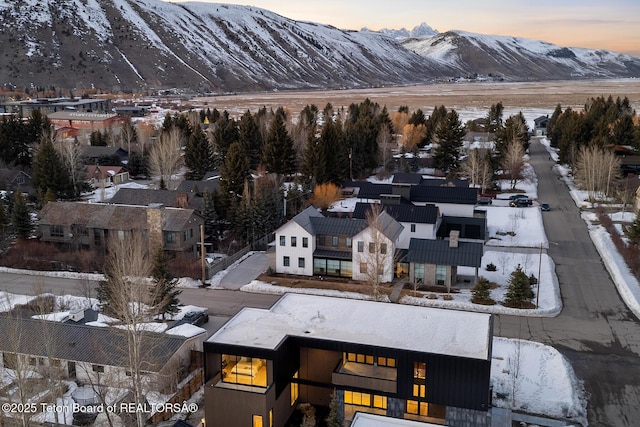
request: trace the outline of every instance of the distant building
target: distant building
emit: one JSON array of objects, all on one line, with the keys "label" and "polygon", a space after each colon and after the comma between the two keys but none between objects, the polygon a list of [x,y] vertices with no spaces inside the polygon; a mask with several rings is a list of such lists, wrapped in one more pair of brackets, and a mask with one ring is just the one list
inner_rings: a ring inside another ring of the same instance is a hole
[{"label": "distant building", "polygon": [[95,131],[104,132],[110,132],[114,135],[118,135],[122,126],[123,118],[115,113],[101,113],[70,111],[65,110],[52,113],[47,115],[56,130],[61,129],[68,133],[69,129],[73,129],[79,138],[84,142],[88,142],[90,134]]},{"label": "distant building", "polygon": [[110,99],[81,98],[41,98],[32,100],[10,101],[0,102],[0,113],[7,113],[14,114],[21,117],[26,117],[30,116],[33,110],[39,110],[45,115],[61,111],[95,113],[105,113],[111,110],[111,103]]}]

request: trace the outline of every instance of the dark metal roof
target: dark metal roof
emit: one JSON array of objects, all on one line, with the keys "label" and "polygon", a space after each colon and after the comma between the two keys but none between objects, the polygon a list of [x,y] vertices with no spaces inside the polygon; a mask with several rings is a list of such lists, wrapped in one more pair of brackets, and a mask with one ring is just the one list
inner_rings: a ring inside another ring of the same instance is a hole
[{"label": "dark metal roof", "polygon": [[[18,353],[22,354],[103,365],[126,367],[129,363],[126,331],[110,327],[101,327],[70,323],[62,323],[1,315],[0,320],[0,351]],[[145,333],[143,337],[144,361],[141,366],[144,371],[159,372],[166,364],[187,339],[183,337],[154,333]]]},{"label": "dark metal roof", "polygon": [[352,252],[348,251],[325,250],[321,249],[315,249],[313,256],[316,258],[341,259],[339,260],[352,260]]},{"label": "dark metal roof", "polygon": [[194,193],[201,194],[205,192],[213,193],[216,191],[220,191],[220,183],[219,176],[209,179],[205,179],[200,181],[188,180],[183,181],[178,187],[176,191],[187,193]]},{"label": "dark metal roof", "polygon": [[312,231],[314,235],[352,236],[356,234],[366,227],[367,225],[366,221],[359,219],[324,217],[313,217],[309,218]]},{"label": "dark metal roof", "polygon": [[469,181],[460,179],[446,179],[430,178],[428,179],[423,179],[420,183],[420,185],[427,186],[450,187],[454,187],[469,188]]},{"label": "dark metal roof", "polygon": [[430,186],[426,185],[411,186],[411,201],[414,202],[441,203],[464,204],[469,204],[474,205],[477,203],[478,191],[476,188],[450,187]]},{"label": "dark metal roof", "polygon": [[459,238],[471,239],[486,240],[487,232],[487,221],[486,217],[482,218],[476,217],[466,217],[450,216],[442,215],[442,221],[437,231],[437,238],[445,238],[449,237],[451,229],[460,231]]},{"label": "dark metal roof", "polygon": [[421,174],[411,173],[395,173],[392,182],[395,183],[404,183],[409,184],[416,185],[420,184],[423,178]]},{"label": "dark metal roof", "polygon": [[446,240],[411,239],[408,254],[406,260],[410,262],[437,265],[452,265],[459,266],[480,267],[483,254],[483,243],[469,242],[458,241],[458,247],[450,247],[450,241]]},{"label": "dark metal roof", "polygon": [[90,146],[83,146],[81,149],[81,156],[84,158],[97,158],[102,157],[117,156],[121,158],[127,158],[128,156],[127,151],[119,147]]},{"label": "dark metal roof", "polygon": [[358,198],[371,199],[379,199],[381,194],[393,194],[393,188],[392,184],[383,184],[373,183],[366,181],[352,181],[343,183],[343,187],[354,187],[359,188],[357,195]]},{"label": "dark metal roof", "polygon": [[[398,222],[411,223],[416,223],[435,224],[438,217],[438,209],[435,205],[429,204],[425,206],[419,206],[408,204],[381,204],[382,208],[392,217]],[[371,205],[366,203],[357,203],[354,210],[353,215],[354,218],[365,219],[367,214],[371,209]]]}]

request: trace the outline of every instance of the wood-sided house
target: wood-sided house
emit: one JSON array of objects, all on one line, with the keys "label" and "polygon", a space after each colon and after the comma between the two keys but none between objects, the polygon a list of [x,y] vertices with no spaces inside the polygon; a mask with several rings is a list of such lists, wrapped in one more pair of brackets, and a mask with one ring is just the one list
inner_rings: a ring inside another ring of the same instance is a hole
[{"label": "wood-sided house", "polygon": [[41,211],[38,225],[41,241],[62,244],[89,249],[105,249],[110,239],[125,239],[134,233],[140,233],[151,241],[160,243],[166,252],[174,255],[181,254],[196,257],[200,225],[204,223],[204,219],[192,209],[167,208],[162,205],[140,206],[118,205],[75,202],[48,202]]}]

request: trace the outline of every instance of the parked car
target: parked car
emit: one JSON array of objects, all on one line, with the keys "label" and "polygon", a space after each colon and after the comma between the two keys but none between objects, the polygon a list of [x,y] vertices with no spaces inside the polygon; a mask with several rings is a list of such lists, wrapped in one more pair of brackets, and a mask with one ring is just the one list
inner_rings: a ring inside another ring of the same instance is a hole
[{"label": "parked car", "polygon": [[514,201],[513,200],[522,198],[523,199],[528,199],[528,196],[524,194],[517,194],[515,195],[511,195],[509,198],[510,201]]},{"label": "parked car", "polygon": [[186,324],[187,322],[196,326],[200,326],[208,322],[208,314],[204,311],[190,311],[185,314],[183,318]]},{"label": "parked car", "polygon": [[480,197],[477,202],[478,205],[491,205],[492,203],[492,199],[490,198],[484,197]]},{"label": "parked car", "polygon": [[532,201],[530,199],[526,198],[517,198],[510,201],[509,206],[514,207],[527,207],[532,205]]},{"label": "parked car", "polygon": [[550,205],[546,203],[542,203],[540,206],[541,211],[549,211],[551,210]]}]

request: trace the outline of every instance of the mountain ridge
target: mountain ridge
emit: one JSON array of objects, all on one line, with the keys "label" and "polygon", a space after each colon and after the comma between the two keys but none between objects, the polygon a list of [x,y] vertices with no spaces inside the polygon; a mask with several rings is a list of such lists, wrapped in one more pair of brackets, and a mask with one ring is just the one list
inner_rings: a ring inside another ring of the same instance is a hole
[{"label": "mountain ridge", "polygon": [[[303,89],[334,89],[423,84],[460,77],[491,74],[507,80],[640,76],[640,59],[618,56],[602,51],[590,54],[570,48],[551,47],[546,57],[536,59],[523,42],[512,42],[518,38],[490,39],[485,36],[462,32],[449,32],[424,35],[434,30],[425,23],[414,28],[408,37],[400,37],[398,32],[350,31],[308,21],[295,21],[257,7],[212,3],[171,3],[153,0],[0,0],[0,44],[12,47],[0,55],[0,83],[23,87],[98,88],[109,91],[152,91],[169,88],[189,88],[200,92],[223,93]],[[598,60],[596,65],[586,66],[588,60]]]}]

